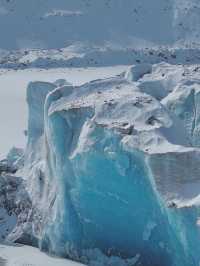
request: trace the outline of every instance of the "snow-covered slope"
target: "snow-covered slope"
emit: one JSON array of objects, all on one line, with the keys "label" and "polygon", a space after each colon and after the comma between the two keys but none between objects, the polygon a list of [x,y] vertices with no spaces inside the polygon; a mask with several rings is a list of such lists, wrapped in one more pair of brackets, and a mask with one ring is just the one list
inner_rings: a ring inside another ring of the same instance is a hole
[{"label": "snow-covered slope", "polygon": [[19,0],[0,0],[0,29],[1,41],[0,48],[5,49],[28,48],[57,48],[64,47],[75,41],[103,44],[108,42],[119,45],[129,45],[141,47],[163,44],[173,44],[175,41],[189,43],[193,41],[199,42],[199,38],[198,31],[200,23],[199,18],[199,4],[198,0],[134,0],[136,1],[128,0],[67,0],[69,1],[61,0],[44,0]]},{"label": "snow-covered slope", "polygon": [[190,47],[183,48],[179,47],[175,48],[161,47],[163,48],[154,48],[148,47],[144,48],[140,45],[139,49],[134,46],[126,48],[126,46],[120,47],[106,46],[106,47],[73,43],[73,45],[60,49],[50,49],[46,50],[36,49],[25,49],[9,52],[10,51],[5,51],[0,54],[0,68],[3,69],[16,69],[14,70],[32,68],[47,69],[54,68],[80,68],[113,66],[126,65],[131,65],[141,63],[145,63],[156,64],[164,61],[173,64],[185,64],[187,65],[200,63],[200,50],[197,48],[188,48]]}]

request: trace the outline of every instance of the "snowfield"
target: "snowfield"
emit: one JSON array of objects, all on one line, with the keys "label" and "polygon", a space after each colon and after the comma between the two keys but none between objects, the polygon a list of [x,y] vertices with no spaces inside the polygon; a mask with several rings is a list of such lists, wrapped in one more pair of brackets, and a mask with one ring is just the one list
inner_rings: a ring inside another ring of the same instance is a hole
[{"label": "snowfield", "polygon": [[41,252],[37,249],[32,247],[20,245],[2,245],[1,243],[0,248],[0,265],[3,266],[80,266],[84,264],[82,264],[76,263],[65,259],[61,259],[46,255],[46,254]]}]

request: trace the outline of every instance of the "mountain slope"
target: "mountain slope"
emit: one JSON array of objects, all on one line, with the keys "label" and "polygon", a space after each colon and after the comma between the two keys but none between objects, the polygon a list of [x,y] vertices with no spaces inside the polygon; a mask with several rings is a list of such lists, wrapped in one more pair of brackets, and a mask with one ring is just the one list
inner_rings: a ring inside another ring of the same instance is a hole
[{"label": "mountain slope", "polygon": [[45,0],[28,0],[30,1],[23,0],[19,1],[15,0],[0,0],[0,35],[4,37],[1,39],[0,48],[4,49],[8,49],[42,47],[48,48],[63,47],[70,43],[75,41],[88,42],[101,44],[108,42],[119,45],[128,45],[145,46],[165,44],[171,45],[175,41],[187,38],[190,42],[190,39],[199,40],[197,35],[200,23],[198,16],[199,10],[199,4],[197,0],[188,1],[178,0],[138,0],[134,1],[128,0],[67,0],[69,1],[61,0]]}]

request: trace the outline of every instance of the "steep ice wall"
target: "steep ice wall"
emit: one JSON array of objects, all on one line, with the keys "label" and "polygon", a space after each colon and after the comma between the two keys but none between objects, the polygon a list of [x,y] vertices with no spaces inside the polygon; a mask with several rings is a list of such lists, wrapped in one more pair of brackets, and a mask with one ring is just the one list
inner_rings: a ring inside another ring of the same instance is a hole
[{"label": "steep ice wall", "polygon": [[[199,243],[200,238],[199,219],[199,171],[198,167],[200,155],[198,145],[192,145],[187,124],[178,111],[187,108],[184,97],[180,97],[180,109],[178,100],[174,102],[169,99],[179,99],[176,84],[188,79],[194,69],[188,67],[188,73],[183,67],[161,64],[147,68],[137,67],[130,68],[127,74],[104,80],[98,80],[76,87],[69,85],[58,87],[54,84],[36,83],[29,86],[28,92],[35,101],[40,103],[38,108],[34,101],[30,101],[27,159],[23,173],[29,181],[28,189],[34,206],[39,210],[33,221],[33,227],[31,232],[38,240],[41,248],[58,255],[65,256],[94,265],[149,265],[184,266],[193,265],[197,266],[200,260]],[[161,89],[166,91],[160,95],[158,85],[155,93],[148,89],[147,82],[155,82],[160,79]],[[38,113],[38,119],[31,119],[35,113]],[[40,95],[34,96],[34,90]],[[174,92],[175,96],[170,98]]]},{"label": "steep ice wall", "polygon": [[24,166],[19,174],[26,177],[28,187],[27,185],[28,190],[32,196],[33,205],[38,203],[38,201],[41,197],[43,189],[43,181],[45,166],[45,154],[44,131],[44,105],[47,94],[51,91],[56,88],[56,85],[51,83],[45,82],[32,82],[28,85],[27,90],[28,116],[28,128],[27,145],[24,156],[25,158]]}]

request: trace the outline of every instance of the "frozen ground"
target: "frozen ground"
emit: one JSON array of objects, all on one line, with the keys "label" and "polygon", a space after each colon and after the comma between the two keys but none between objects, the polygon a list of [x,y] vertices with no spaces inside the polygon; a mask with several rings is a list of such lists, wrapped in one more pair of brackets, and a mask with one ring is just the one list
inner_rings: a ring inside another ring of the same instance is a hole
[{"label": "frozen ground", "polygon": [[16,246],[12,245],[8,246],[4,245],[0,245],[0,266],[79,266],[84,265],[75,262],[69,261],[65,259],[62,259],[51,257],[41,252],[37,249],[32,247],[20,245]]},{"label": "frozen ground", "polygon": [[0,119],[1,123],[0,132],[1,136],[0,145],[0,158],[4,156],[13,145],[20,147],[25,147],[26,140],[23,132],[26,128],[27,120],[26,91],[26,88],[29,82],[38,80],[43,81],[48,81],[52,82],[58,79],[63,78],[76,85],[77,85],[96,79],[109,77],[118,74],[127,68],[126,66],[117,66],[113,67],[91,68],[62,68],[46,70],[38,69],[18,70],[0,70]]}]

